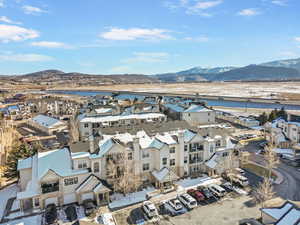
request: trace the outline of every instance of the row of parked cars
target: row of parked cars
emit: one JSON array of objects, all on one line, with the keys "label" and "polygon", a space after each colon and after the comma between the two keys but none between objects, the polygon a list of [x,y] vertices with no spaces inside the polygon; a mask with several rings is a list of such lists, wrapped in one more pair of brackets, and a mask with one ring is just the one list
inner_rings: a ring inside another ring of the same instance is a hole
[{"label": "row of parked cars", "polygon": [[155,204],[150,201],[145,201],[142,205],[141,210],[143,214],[142,216],[135,216],[135,224],[143,224],[144,219],[155,221],[159,220],[159,214],[163,215],[167,215],[174,216],[186,213],[186,212],[195,208],[200,205],[208,204],[217,201],[226,195],[227,193],[235,191],[239,194],[238,190],[240,187],[244,187],[248,185],[248,181],[246,177],[243,176],[245,172],[241,169],[237,169],[236,173],[227,175],[225,182],[220,185],[215,184],[211,184],[207,186],[199,186],[196,188],[187,190],[186,193],[178,194],[176,198],[171,199],[161,202],[156,208]]}]

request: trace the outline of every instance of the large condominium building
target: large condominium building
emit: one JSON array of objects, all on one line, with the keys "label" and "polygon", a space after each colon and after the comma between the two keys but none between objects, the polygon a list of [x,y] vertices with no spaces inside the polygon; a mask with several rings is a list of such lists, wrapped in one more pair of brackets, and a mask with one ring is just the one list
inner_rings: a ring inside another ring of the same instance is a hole
[{"label": "large condominium building", "polygon": [[89,136],[89,152],[79,148],[75,152],[67,148],[37,154],[32,157],[19,161],[18,168],[20,175],[20,191],[17,196],[22,209],[35,208],[42,208],[51,203],[62,205],[74,202],[80,203],[86,199],[94,199],[98,205],[109,202],[109,187],[113,189],[115,184],[120,182],[127,166],[131,169],[126,170],[130,178],[137,177],[144,185],[152,183],[158,188],[170,187],[175,180],[189,176],[198,176],[203,173],[214,174],[221,173],[227,169],[238,166],[238,160],[235,160],[234,147],[226,131],[220,128],[213,129],[176,129],[172,131],[158,132],[148,132],[141,130],[131,133],[117,133],[110,135],[103,135],[99,137]]}]

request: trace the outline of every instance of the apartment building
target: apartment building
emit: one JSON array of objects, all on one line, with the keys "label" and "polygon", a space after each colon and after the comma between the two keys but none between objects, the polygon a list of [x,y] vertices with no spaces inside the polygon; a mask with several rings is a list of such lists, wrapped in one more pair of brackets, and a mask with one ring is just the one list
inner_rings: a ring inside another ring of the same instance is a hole
[{"label": "apartment building", "polygon": [[31,126],[48,134],[49,135],[56,134],[54,133],[60,132],[66,129],[67,129],[67,125],[63,122],[57,119],[43,115],[38,115],[34,117],[30,119],[29,119],[27,123]]},{"label": "apartment building", "polygon": [[[98,137],[89,136],[89,151],[72,151],[67,148],[36,154],[35,156],[19,161],[18,166],[20,177],[19,183],[21,191],[18,193],[17,197],[23,210],[34,208],[43,208],[49,204],[63,205],[73,202],[81,203],[86,199],[94,199],[98,205],[108,203],[110,188],[120,179],[126,166],[131,165],[130,177],[138,177],[143,185],[153,184],[158,188],[168,188],[179,178],[190,176],[198,176],[203,173],[213,174],[220,173],[232,167],[238,167],[238,160],[233,160],[234,145],[224,130],[220,129],[201,130],[179,129],[166,132],[157,132],[150,134],[143,130],[132,133],[118,133],[111,135],[102,135]],[[111,164],[118,173],[111,175],[112,169]],[[61,159],[65,163],[56,163]]]}]

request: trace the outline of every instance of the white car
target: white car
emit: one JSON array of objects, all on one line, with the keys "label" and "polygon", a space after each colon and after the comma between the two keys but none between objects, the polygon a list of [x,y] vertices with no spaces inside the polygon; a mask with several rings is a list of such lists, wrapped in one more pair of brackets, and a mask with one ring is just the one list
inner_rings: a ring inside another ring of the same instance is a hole
[{"label": "white car", "polygon": [[196,207],[197,207],[197,202],[193,197],[186,193],[184,194],[182,194],[178,196],[178,198],[181,202],[184,205],[189,209],[191,210],[192,209]]},{"label": "white car", "polygon": [[235,168],[236,172],[240,173],[241,175],[245,175],[245,171],[243,169],[239,168]]},{"label": "white car", "polygon": [[225,188],[224,190],[221,186],[214,184],[212,184],[208,186],[208,189],[212,192],[218,197],[223,197],[226,193]]},{"label": "white car", "polygon": [[146,202],[143,202],[142,209],[149,218],[154,218],[152,217],[158,216],[158,212],[155,206],[152,202],[148,201],[144,201]]},{"label": "white car", "polygon": [[179,210],[183,209],[183,207],[179,200],[177,199],[172,199],[168,201],[168,203],[175,211],[179,211]]}]

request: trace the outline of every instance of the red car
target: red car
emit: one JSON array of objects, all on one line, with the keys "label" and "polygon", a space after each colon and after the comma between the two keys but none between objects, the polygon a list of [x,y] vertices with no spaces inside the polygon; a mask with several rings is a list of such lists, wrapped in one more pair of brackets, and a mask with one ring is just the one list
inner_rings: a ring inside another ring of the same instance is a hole
[{"label": "red car", "polygon": [[203,201],[205,200],[205,196],[199,191],[194,189],[191,189],[187,191],[188,194],[195,198],[198,202]]}]

